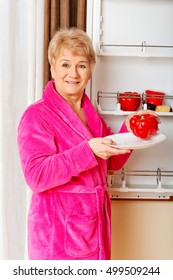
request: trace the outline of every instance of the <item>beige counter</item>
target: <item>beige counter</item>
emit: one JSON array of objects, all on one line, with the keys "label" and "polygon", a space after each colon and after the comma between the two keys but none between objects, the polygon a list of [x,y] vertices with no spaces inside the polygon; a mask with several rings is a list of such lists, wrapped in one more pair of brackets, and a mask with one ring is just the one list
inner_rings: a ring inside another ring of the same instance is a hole
[{"label": "beige counter", "polygon": [[158,259],[169,259],[173,260],[173,201],[153,201],[131,200],[112,200],[112,259],[125,260],[123,259],[132,260],[137,259],[141,260],[145,259],[149,260]]}]

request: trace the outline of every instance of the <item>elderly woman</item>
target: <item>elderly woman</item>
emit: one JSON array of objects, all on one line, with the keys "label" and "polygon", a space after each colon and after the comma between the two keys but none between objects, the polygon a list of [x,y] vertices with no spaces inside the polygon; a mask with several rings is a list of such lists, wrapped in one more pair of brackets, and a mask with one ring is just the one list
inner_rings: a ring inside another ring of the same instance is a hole
[{"label": "elderly woman", "polygon": [[[26,181],[32,192],[32,197],[28,217],[28,250],[30,259],[61,260],[71,259],[80,260],[101,260],[110,259],[110,245],[111,229],[110,224],[111,214],[110,199],[106,187],[106,173],[108,167],[115,170],[121,169],[132,152],[128,150],[121,150],[111,147],[112,141],[103,137],[113,133],[96,111],[86,94],[84,90],[91,75],[95,60],[95,53],[90,39],[86,33],[76,28],[59,30],[50,42],[48,54],[53,80],[46,85],[41,99],[28,107],[21,118],[18,130],[18,144],[21,163]],[[129,125],[129,116],[119,132],[126,132]]]}]

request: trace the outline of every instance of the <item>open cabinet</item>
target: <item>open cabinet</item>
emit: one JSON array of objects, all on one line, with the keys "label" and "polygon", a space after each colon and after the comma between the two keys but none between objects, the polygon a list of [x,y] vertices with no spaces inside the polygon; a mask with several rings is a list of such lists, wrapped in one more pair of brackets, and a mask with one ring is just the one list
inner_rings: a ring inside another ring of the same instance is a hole
[{"label": "open cabinet", "polygon": [[[143,99],[145,99],[145,90],[150,89],[165,92],[164,104],[173,107],[173,34],[172,30],[173,22],[173,1],[168,0],[164,1],[124,0],[101,0],[99,1],[89,1],[88,4],[88,32],[92,38],[97,56],[97,61],[90,86],[91,98],[99,112],[116,133],[128,114],[132,112],[119,110],[117,98],[117,94],[126,91],[136,91],[140,93]],[[121,172],[116,173],[108,172],[108,182],[112,198],[146,198],[169,199],[173,194],[173,153],[172,149],[173,137],[173,112],[160,112],[159,115],[161,121],[160,132],[166,136],[166,140],[153,147],[134,151],[130,159]],[[140,107],[143,108],[143,102]]]},{"label": "open cabinet", "polygon": [[[117,133],[122,123],[130,112],[119,110],[117,98],[117,93],[128,91],[138,91],[145,100],[145,90],[150,89],[165,92],[165,104],[173,108],[173,34],[172,30],[173,22],[173,0],[167,0],[93,0],[87,0],[87,32],[92,39],[97,57],[97,61],[90,84],[87,91],[98,111],[115,133]],[[173,205],[172,201],[173,191],[173,112],[163,112],[158,114],[161,121],[160,132],[167,137],[164,141],[152,147],[145,149],[134,150],[130,158],[122,170],[116,172],[108,171],[107,181],[112,202],[113,236],[112,246],[119,249],[113,251],[112,258],[129,259],[158,259],[173,258],[173,242],[170,235],[173,231]],[[161,237],[159,232],[164,233]],[[143,102],[140,107],[143,108]]]}]

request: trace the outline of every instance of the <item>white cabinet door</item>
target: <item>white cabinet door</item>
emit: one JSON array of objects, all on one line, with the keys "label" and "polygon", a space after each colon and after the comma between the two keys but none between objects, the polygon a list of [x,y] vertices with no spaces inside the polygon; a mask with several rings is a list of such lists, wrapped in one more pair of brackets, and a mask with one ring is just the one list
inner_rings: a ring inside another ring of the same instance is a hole
[{"label": "white cabinet door", "polygon": [[173,1],[171,0],[120,0],[100,0],[100,28],[99,35],[100,47],[99,45],[100,52],[117,54],[122,55],[130,54],[130,55],[163,56],[173,56],[173,34],[172,30],[173,22]]}]

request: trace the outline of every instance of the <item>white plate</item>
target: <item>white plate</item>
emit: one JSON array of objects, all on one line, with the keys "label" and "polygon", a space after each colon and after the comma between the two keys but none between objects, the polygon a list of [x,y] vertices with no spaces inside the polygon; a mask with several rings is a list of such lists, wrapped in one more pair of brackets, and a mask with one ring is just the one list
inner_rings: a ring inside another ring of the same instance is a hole
[{"label": "white plate", "polygon": [[105,137],[105,138],[113,140],[116,144],[110,146],[122,149],[141,149],[150,147],[159,143],[165,140],[166,136],[162,134],[158,133],[156,135],[150,136],[150,138],[146,140],[140,138],[135,136],[133,133],[129,132],[125,133],[121,133],[112,135]]}]

